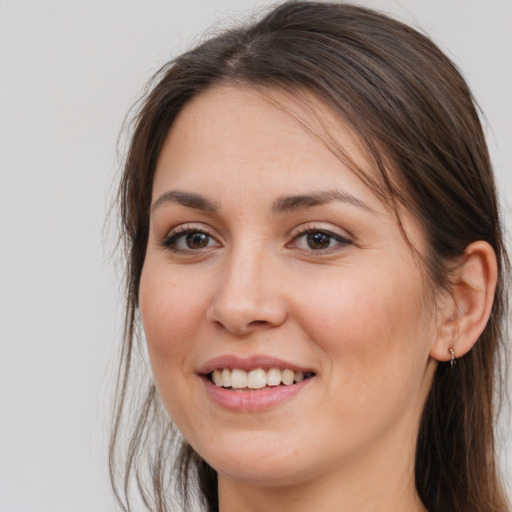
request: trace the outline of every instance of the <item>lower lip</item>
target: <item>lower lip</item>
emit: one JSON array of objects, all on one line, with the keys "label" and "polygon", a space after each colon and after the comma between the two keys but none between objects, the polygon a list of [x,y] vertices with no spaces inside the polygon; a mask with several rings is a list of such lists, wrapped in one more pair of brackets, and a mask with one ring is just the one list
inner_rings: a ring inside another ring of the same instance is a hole
[{"label": "lower lip", "polygon": [[315,377],[308,378],[300,382],[287,386],[283,385],[248,391],[234,391],[226,388],[218,387],[205,377],[202,377],[207,393],[212,401],[216,404],[226,409],[239,412],[248,412],[268,410],[278,406],[294,397],[306,387],[308,386]]}]

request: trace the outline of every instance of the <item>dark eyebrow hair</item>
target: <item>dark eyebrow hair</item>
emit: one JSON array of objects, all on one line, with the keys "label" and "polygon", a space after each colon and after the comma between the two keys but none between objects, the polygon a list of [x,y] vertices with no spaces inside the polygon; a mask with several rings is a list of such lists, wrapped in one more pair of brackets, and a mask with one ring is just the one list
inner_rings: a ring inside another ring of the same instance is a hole
[{"label": "dark eyebrow hair", "polygon": [[176,190],[172,190],[166,192],[159,196],[153,204],[151,210],[153,211],[163,204],[168,202],[180,204],[181,205],[190,208],[198,209],[213,212],[217,212],[219,208],[217,204],[201,195],[195,193]]},{"label": "dark eyebrow hair", "polygon": [[350,204],[369,212],[374,212],[374,210],[361,200],[350,194],[334,190],[313,192],[309,194],[301,194],[281,197],[274,201],[272,208],[273,213],[284,213],[321,205],[334,201],[339,201]]},{"label": "dark eyebrow hair", "polygon": [[[334,190],[327,190],[306,194],[302,194],[286,196],[281,197],[275,200],[272,205],[272,211],[277,214],[295,211],[325,204],[334,201],[338,201],[348,203],[369,212],[375,212],[366,203],[352,195],[347,193]],[[164,193],[158,197],[151,207],[152,212],[163,204],[169,202],[179,204],[186,207],[196,209],[212,212],[217,212],[220,208],[215,202],[197,193],[176,190],[172,190]]]}]

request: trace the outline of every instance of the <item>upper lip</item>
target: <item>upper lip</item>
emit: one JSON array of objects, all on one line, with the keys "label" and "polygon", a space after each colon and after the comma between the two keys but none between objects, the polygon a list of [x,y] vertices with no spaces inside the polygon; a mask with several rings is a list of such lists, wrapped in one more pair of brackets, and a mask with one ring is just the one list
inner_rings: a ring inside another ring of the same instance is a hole
[{"label": "upper lip", "polygon": [[243,357],[231,354],[226,354],[210,359],[199,368],[198,373],[206,375],[217,369],[241,369],[248,371],[260,368],[267,369],[271,368],[288,369],[298,372],[299,371],[305,373],[314,372],[311,368],[300,365],[272,356],[259,354]]}]

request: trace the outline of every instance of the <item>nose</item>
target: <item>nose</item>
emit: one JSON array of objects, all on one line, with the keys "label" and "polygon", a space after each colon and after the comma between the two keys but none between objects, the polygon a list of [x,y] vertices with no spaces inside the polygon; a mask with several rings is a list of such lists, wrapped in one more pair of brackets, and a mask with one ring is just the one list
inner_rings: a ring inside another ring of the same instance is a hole
[{"label": "nose", "polygon": [[219,274],[216,288],[212,299],[207,311],[207,320],[237,335],[246,335],[256,330],[269,329],[285,323],[288,313],[286,302],[282,293],[282,274],[273,262],[271,257],[262,253],[257,254],[253,251],[239,252],[233,255],[224,262]]}]

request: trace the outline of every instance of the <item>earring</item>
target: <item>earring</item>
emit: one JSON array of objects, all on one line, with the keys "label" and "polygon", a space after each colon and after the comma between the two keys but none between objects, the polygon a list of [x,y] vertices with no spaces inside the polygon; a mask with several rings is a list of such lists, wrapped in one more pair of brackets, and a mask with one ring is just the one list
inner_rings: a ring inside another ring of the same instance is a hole
[{"label": "earring", "polygon": [[454,346],[453,344],[449,346],[448,350],[451,356],[450,367],[453,369],[456,363],[455,351],[454,350]]}]

